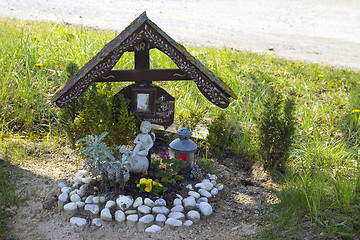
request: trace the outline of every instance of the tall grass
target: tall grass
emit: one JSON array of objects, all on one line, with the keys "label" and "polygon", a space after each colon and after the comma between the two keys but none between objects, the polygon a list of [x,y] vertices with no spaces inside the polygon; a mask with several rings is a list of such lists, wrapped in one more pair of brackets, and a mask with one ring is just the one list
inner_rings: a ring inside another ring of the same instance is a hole
[{"label": "tall grass", "polygon": [[[253,157],[256,144],[254,136],[257,127],[252,118],[259,114],[266,91],[270,86],[285,95],[292,94],[295,98],[297,109],[296,115],[297,134],[291,156],[288,162],[288,172],[278,194],[281,202],[277,207],[272,219],[272,229],[267,230],[275,238],[302,236],[301,231],[306,232],[299,224],[310,223],[315,235],[322,232],[331,236],[360,236],[357,224],[360,220],[356,217],[359,212],[359,175],[358,156],[360,125],[360,89],[359,85],[360,73],[349,70],[340,69],[313,64],[277,59],[272,56],[219,48],[196,48],[188,47],[189,52],[228,84],[238,96],[238,100],[233,100],[227,109],[219,109],[204,98],[193,81],[185,81],[156,83],[165,89],[176,98],[175,114],[176,118],[195,118],[211,119],[224,112],[231,122],[234,136],[232,147],[235,152],[242,156]],[[57,24],[20,21],[0,19],[0,123],[7,128],[0,132],[8,131],[27,132],[28,137],[39,135],[51,140],[49,133],[61,135],[61,131],[58,127],[56,114],[58,110],[50,101],[53,94],[67,79],[65,69],[68,63],[73,62],[80,66],[85,64],[108,42],[115,37],[118,33]],[[166,55],[157,50],[150,50],[150,68],[172,68],[176,67]],[[121,69],[134,69],[133,53],[126,53],[114,68]],[[122,88],[125,84],[114,83],[114,94]],[[21,154],[21,147],[15,149]]]}]

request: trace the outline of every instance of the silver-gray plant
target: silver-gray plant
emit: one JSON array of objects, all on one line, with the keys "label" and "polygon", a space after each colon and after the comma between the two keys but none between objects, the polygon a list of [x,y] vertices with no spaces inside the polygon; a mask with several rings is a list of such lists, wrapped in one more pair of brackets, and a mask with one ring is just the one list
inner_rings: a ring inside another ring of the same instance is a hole
[{"label": "silver-gray plant", "polygon": [[[80,155],[85,157],[85,169],[92,173],[96,177],[102,176],[101,177],[104,185],[108,184],[113,187],[117,184],[119,184],[120,188],[123,188],[130,177],[129,170],[129,159],[131,155],[131,150],[124,146],[120,146],[114,149],[108,146],[103,141],[105,137],[108,133],[104,131],[101,135],[89,136],[79,139],[75,144],[83,143],[79,150]],[[119,152],[118,158],[114,157],[114,150]]]}]

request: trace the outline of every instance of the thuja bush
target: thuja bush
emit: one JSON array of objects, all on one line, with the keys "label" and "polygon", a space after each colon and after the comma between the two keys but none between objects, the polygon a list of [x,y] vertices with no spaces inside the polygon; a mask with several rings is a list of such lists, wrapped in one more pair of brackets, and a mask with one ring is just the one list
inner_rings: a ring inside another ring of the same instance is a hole
[{"label": "thuja bush", "polygon": [[[73,148],[75,148],[75,142],[79,139],[89,135],[99,135],[104,132],[108,132],[104,140],[105,143],[113,147],[123,145],[128,145],[134,138],[136,131],[136,124],[133,113],[129,111],[129,103],[120,93],[114,96],[112,84],[108,83],[104,83],[102,84],[92,84],[85,93],[73,102],[67,105],[59,111],[59,121],[63,130],[64,130],[69,141]],[[67,68],[68,76],[69,77],[76,73],[78,69],[75,64],[69,64]]]},{"label": "thuja bush", "polygon": [[215,150],[217,152],[222,152],[224,151],[231,146],[232,142],[231,141],[231,137],[230,128],[231,126],[229,121],[224,113],[221,113],[215,117],[208,126],[208,129],[209,133],[207,136],[206,141],[210,148],[211,149]]},{"label": "thuja bush", "polygon": [[281,171],[285,171],[285,164],[288,157],[289,150],[291,146],[296,128],[294,115],[295,113],[295,101],[290,97],[285,97],[274,89],[272,88],[268,88],[260,114],[254,119],[257,126],[256,138],[258,147],[258,155],[267,169],[276,169]]}]

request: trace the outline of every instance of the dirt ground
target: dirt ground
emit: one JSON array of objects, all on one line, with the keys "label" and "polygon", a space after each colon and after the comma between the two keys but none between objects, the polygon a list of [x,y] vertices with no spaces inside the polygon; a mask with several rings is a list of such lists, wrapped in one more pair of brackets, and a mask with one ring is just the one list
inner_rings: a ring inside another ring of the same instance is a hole
[{"label": "dirt ground", "polygon": [[42,0],[1,0],[0,5],[0,16],[31,20],[41,20],[59,22],[110,29],[121,31],[143,12],[147,11],[147,16],[175,40],[187,45],[216,46],[256,52],[267,53],[282,58],[312,62],[360,70],[360,1],[350,0],[287,0],[175,0],[129,0],[125,1],[107,0],[81,0],[77,1],[69,0],[56,1]]},{"label": "dirt ground", "polygon": [[[59,191],[57,186],[59,182],[71,182],[77,170],[81,168],[81,164],[73,151],[66,147],[58,148],[49,148],[45,151],[42,144],[36,145],[30,144],[33,154],[29,159],[19,162],[18,167],[20,171],[18,182],[29,199],[23,204],[5,210],[11,214],[10,229],[10,235],[13,240],[39,239],[43,240],[72,239],[77,240],[108,239],[239,239],[256,233],[259,227],[263,225],[263,217],[270,205],[278,200],[269,188],[272,183],[269,177],[258,167],[251,169],[237,164],[236,158],[213,158],[213,168],[226,187],[214,198],[210,200],[214,210],[211,216],[190,227],[172,231],[164,231],[159,234],[140,233],[121,224],[114,222],[104,225],[100,228],[88,224],[84,229],[72,225],[57,211],[57,198]],[[159,155],[155,151],[154,156]]]}]

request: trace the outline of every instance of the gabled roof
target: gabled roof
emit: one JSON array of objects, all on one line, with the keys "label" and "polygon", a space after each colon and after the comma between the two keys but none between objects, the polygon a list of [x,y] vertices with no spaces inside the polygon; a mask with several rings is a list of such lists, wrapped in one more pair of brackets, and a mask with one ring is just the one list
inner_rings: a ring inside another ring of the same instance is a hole
[{"label": "gabled roof", "polygon": [[78,72],[69,79],[55,95],[53,99],[57,106],[62,107],[73,101],[77,98],[88,88],[91,83],[95,82],[105,75],[107,75],[119,60],[124,52],[129,51],[133,51],[135,46],[144,40],[164,53],[176,64],[178,68],[188,75],[195,83],[204,96],[213,103],[221,108],[225,108],[229,105],[231,97],[235,99],[237,98],[234,92],[218,77],[208,69],[195,58],[181,45],[176,42],[164,32],[146,16],[146,11],[137,18],[123,31],[114,39],[111,41]]}]

